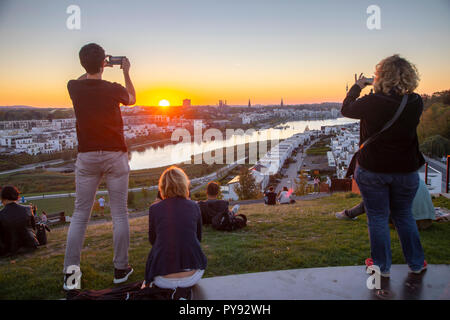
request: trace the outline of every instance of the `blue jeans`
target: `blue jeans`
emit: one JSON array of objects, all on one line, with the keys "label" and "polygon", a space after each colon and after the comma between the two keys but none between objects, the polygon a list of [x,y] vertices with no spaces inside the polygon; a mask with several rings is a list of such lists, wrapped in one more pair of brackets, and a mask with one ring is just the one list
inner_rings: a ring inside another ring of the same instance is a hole
[{"label": "blue jeans", "polygon": [[355,178],[361,192],[364,202],[368,219],[369,234],[371,247],[371,256],[375,265],[377,265],[382,273],[389,273],[392,261],[390,243],[390,230],[388,224],[390,213],[399,236],[405,260],[412,271],[420,270],[423,266],[424,262],[424,254],[415,220],[412,214],[412,204],[419,185],[419,177],[417,172],[411,173],[378,173],[372,172],[363,168],[358,165],[355,171]]}]

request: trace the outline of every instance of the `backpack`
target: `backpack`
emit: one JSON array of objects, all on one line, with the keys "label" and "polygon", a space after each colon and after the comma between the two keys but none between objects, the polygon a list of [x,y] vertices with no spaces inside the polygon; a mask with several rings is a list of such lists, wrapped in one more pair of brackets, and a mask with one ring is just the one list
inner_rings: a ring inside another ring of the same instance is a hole
[{"label": "backpack", "polygon": [[217,214],[212,220],[212,227],[217,230],[226,231],[231,231],[235,230],[240,229],[246,226],[247,222],[247,217],[243,214],[233,215],[233,214],[229,212],[224,212],[226,213]]},{"label": "backpack", "polygon": [[154,286],[141,289],[142,281],[122,285],[117,287],[100,290],[69,290],[66,296],[68,300],[185,300],[190,300],[192,295],[192,287],[171,289],[165,289]]},{"label": "backpack", "polygon": [[36,224],[36,237],[39,243],[39,245],[43,245],[47,244],[47,236],[46,231],[50,232],[50,228],[46,225],[42,223],[38,223],[40,224]]}]

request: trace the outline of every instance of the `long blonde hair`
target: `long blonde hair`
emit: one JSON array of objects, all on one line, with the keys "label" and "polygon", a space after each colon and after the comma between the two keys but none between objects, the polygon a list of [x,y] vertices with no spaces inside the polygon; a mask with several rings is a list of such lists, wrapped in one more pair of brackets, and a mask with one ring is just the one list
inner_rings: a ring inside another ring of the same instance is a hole
[{"label": "long blonde hair", "polygon": [[382,93],[389,95],[392,90],[396,93],[401,95],[413,93],[418,85],[420,80],[416,66],[397,54],[386,58],[379,62],[376,67],[374,85],[375,92]]},{"label": "long blonde hair", "polygon": [[190,182],[185,172],[181,169],[175,166],[171,166],[163,172],[160,177],[158,187],[161,194],[161,198],[164,199],[175,197],[180,197],[189,198],[189,186]]}]

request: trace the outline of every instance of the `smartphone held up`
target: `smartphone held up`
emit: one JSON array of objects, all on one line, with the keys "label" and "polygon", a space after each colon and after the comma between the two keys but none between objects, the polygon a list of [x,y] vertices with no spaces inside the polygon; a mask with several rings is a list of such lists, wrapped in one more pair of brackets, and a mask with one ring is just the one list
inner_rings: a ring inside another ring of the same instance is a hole
[{"label": "smartphone held up", "polygon": [[113,56],[109,55],[108,57],[107,55],[107,59],[106,61],[108,66],[111,66],[118,65],[122,67],[123,61],[126,57],[124,56]]}]

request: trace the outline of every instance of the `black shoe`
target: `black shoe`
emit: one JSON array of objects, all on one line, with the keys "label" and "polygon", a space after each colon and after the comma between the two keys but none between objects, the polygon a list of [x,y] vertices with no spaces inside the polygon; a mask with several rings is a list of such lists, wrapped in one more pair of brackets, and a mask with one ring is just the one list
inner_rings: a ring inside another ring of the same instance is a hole
[{"label": "black shoe", "polygon": [[132,267],[130,265],[125,269],[114,269],[114,278],[113,282],[116,284],[122,283],[128,280],[128,278],[133,272],[134,271]]}]

